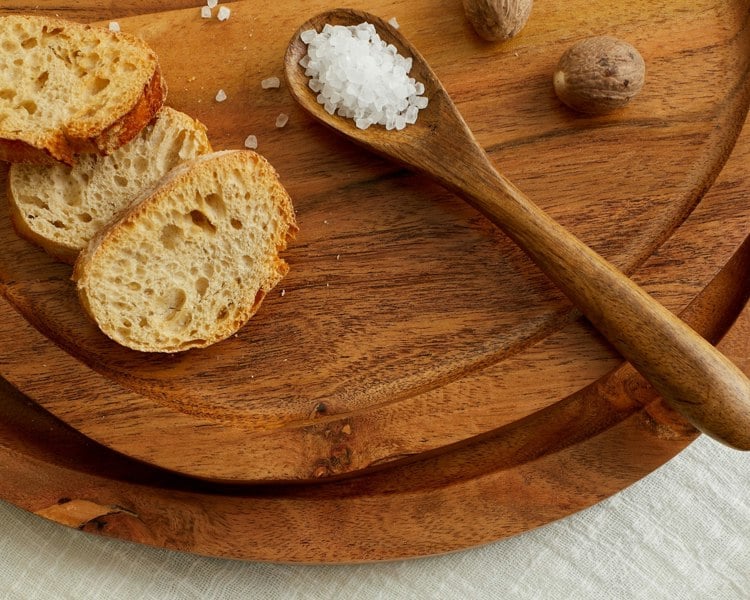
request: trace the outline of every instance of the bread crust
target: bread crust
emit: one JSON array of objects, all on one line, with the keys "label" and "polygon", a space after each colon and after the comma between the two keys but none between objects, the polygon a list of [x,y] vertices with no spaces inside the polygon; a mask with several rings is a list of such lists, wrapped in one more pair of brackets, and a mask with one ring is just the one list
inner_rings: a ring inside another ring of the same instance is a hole
[{"label": "bread crust", "polygon": [[[124,33],[118,33],[119,38],[142,49],[144,54],[153,65],[153,72],[143,86],[141,93],[119,112],[112,115],[104,126],[94,130],[83,128],[80,135],[75,132],[77,125],[74,121],[45,139],[41,147],[21,139],[4,138],[0,130],[0,160],[8,162],[17,162],[41,164],[53,164],[56,160],[73,166],[77,154],[84,153],[108,154],[132,139],[152,120],[166,100],[167,90],[156,55],[140,38]],[[68,28],[80,28],[84,30],[94,30],[94,27],[61,19],[28,16],[19,18],[28,20],[40,19],[51,27]],[[101,35],[111,35],[107,30],[102,29]]]},{"label": "bread crust", "polygon": [[[167,95],[167,85],[162,76],[160,66],[156,62],[156,68],[150,80],[143,88],[143,92],[129,112],[115,121],[106,129],[92,140],[92,144],[98,154],[107,155],[135,138],[143,128],[151,122],[165,103]],[[85,152],[90,147],[88,138],[76,152]]]}]

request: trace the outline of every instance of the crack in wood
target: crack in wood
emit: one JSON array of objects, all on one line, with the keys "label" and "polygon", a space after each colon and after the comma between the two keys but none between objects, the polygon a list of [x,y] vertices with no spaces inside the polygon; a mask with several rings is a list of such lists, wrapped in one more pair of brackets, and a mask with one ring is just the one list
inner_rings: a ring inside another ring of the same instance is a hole
[{"label": "crack in wood", "polygon": [[103,517],[115,514],[125,514],[138,518],[137,514],[120,506],[99,504],[90,500],[62,498],[61,500],[50,506],[34,511],[34,514],[67,526],[82,529],[89,523]]}]

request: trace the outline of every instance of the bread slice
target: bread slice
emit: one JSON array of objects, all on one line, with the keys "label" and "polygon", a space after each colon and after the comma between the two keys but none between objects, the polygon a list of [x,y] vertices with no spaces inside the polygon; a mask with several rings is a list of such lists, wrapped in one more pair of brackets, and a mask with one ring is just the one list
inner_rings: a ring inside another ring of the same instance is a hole
[{"label": "bread slice", "polygon": [[131,139],[152,119],[165,100],[166,90],[155,53],[141,40],[125,33],[116,33],[106,29],[43,16],[11,15],[0,17],[0,161],[50,163],[55,159],[72,165],[78,153],[108,154]]},{"label": "bread slice", "polygon": [[12,164],[8,177],[8,193],[11,219],[19,235],[39,245],[54,257],[72,264],[79,253],[96,233],[137,198],[142,190],[150,186],[178,164],[212,150],[203,125],[187,115],[165,106],[155,120],[143,129],[134,139],[107,156],[83,155],[74,167],[59,162],[53,165]]},{"label": "bread slice", "polygon": [[279,181],[276,172],[266,160],[252,151],[234,150],[208,154],[176,167],[151,189],[119,219],[98,233],[76,260],[73,275],[82,304],[104,333],[120,344],[140,351],[171,352],[206,346],[232,335],[256,312],[264,297],[288,271],[288,265],[279,255],[297,229],[291,200]]}]

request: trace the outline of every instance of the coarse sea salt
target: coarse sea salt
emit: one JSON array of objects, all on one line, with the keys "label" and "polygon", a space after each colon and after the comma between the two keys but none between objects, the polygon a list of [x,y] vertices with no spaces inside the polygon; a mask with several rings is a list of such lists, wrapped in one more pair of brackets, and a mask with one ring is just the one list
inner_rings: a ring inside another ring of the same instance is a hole
[{"label": "coarse sea salt", "polygon": [[212,9],[208,6],[202,6],[201,9],[201,17],[205,19],[210,19],[212,16]]},{"label": "coarse sea salt", "polygon": [[285,127],[288,122],[289,119],[288,115],[284,113],[280,113],[277,117],[275,123],[275,124],[277,128],[281,128]]},{"label": "coarse sea salt", "polygon": [[218,4],[218,0],[207,0],[207,6],[211,9],[215,8]]},{"label": "coarse sea salt", "polygon": [[251,134],[247,136],[244,142],[244,146],[249,149],[257,149],[258,143],[257,137],[256,136]]},{"label": "coarse sea salt", "polygon": [[227,99],[227,95],[226,93],[223,89],[219,89],[214,99],[218,102],[223,102]]},{"label": "coarse sea salt", "polygon": [[108,29],[112,32],[119,33],[121,30],[119,23],[115,21],[111,21],[108,25]]},{"label": "coarse sea salt", "polygon": [[327,23],[320,32],[311,29],[302,32],[299,37],[308,47],[306,55],[299,61],[309,79],[309,87],[317,95],[316,99],[328,113],[352,119],[358,128],[365,129],[375,124],[382,125],[388,130],[400,130],[417,121],[419,110],[426,108],[429,101],[424,95],[424,85],[409,76],[413,61],[411,57],[406,58],[400,55],[394,45],[383,42],[372,23],[362,23],[356,26],[333,26]]},{"label": "coarse sea salt", "polygon": [[273,76],[263,79],[261,82],[261,87],[264,89],[280,88],[280,78]]},{"label": "coarse sea salt", "polygon": [[230,8],[229,8],[225,6],[221,6],[218,11],[217,14],[217,19],[220,21],[226,21],[230,16],[231,12]]}]

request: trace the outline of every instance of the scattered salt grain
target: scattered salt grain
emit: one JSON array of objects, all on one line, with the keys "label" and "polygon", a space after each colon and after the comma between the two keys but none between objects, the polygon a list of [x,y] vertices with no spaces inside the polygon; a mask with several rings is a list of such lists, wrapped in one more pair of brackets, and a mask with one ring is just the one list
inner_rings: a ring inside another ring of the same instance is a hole
[{"label": "scattered salt grain", "polygon": [[221,88],[217,93],[214,99],[218,102],[223,102],[227,99],[227,95],[225,91]]},{"label": "scattered salt grain", "polygon": [[320,33],[313,30],[306,30],[300,34],[300,39],[308,45],[307,55],[301,59],[300,64],[310,79],[308,85],[316,95],[317,100],[329,114],[353,119],[358,128],[365,129],[375,124],[383,125],[387,130],[400,130],[417,121],[418,111],[427,107],[428,99],[422,95],[425,90],[422,83],[409,76],[413,61],[411,57],[406,58],[400,55],[394,46],[383,41],[371,23],[363,23],[356,26],[339,26],[325,25]]},{"label": "scattered salt grain", "polygon": [[396,18],[397,17],[392,17],[388,22],[393,28],[398,29],[400,28],[400,26]]},{"label": "scattered salt grain", "polygon": [[121,30],[119,23],[115,21],[111,21],[108,25],[109,30],[116,33],[120,32]]},{"label": "scattered salt grain", "polygon": [[244,146],[249,149],[257,149],[258,144],[257,137],[254,135],[248,135],[244,142]]},{"label": "scattered salt grain", "polygon": [[231,11],[228,7],[224,6],[221,6],[218,11],[217,15],[217,19],[220,21],[225,21],[230,18]]},{"label": "scattered salt grain", "polygon": [[286,292],[285,293],[285,289],[282,289],[279,296],[284,297]]},{"label": "scattered salt grain", "polygon": [[216,7],[218,4],[218,0],[207,0],[207,4],[208,8],[212,9]]},{"label": "scattered salt grain", "polygon": [[277,128],[283,128],[288,122],[289,118],[287,114],[281,113],[281,115],[280,113],[276,119],[276,120],[275,124]]},{"label": "scattered salt grain", "polygon": [[263,79],[261,82],[261,86],[263,89],[280,88],[280,78],[273,76]]},{"label": "scattered salt grain", "polygon": [[201,17],[205,19],[210,19],[212,16],[212,9],[208,6],[205,6],[201,7]]}]

